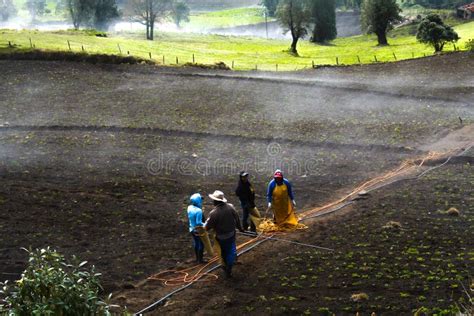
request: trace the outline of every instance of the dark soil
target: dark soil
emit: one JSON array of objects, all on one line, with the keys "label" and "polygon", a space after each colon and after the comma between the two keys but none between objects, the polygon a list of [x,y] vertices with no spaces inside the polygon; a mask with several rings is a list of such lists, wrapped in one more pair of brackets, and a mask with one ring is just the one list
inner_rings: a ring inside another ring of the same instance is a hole
[{"label": "dark soil", "polygon": [[[183,315],[196,312],[200,315],[274,314],[355,315],[357,311],[363,315],[409,315],[419,311],[424,315],[441,314],[454,315],[457,301],[466,299],[461,283],[467,288],[474,273],[474,240],[472,233],[474,229],[474,173],[470,164],[456,164],[434,171],[420,180],[396,184],[374,193],[366,200],[358,201],[352,209],[339,216],[315,221],[307,232],[290,236],[311,244],[334,248],[334,252],[323,251],[271,241],[263,245],[264,252],[254,251],[251,256],[243,256],[232,281],[223,279],[210,285],[203,286],[199,284],[172,298],[165,307],[159,308],[157,314]],[[358,301],[350,300],[353,294],[367,293],[369,299]],[[445,210],[455,206],[460,212],[460,217],[449,216]],[[383,228],[391,221],[399,223],[402,228]]]},{"label": "dark soil", "polygon": [[[463,58],[449,55],[436,60],[437,67],[428,68],[425,60],[410,63],[376,66],[381,68],[358,67],[343,72],[339,69],[310,73],[272,75],[189,69],[164,69],[142,65],[95,65],[80,63],[23,61],[0,61],[0,179],[0,278],[16,280],[25,267],[27,256],[19,248],[51,246],[68,256],[74,254],[96,266],[102,274],[105,291],[119,294],[118,301],[135,312],[170,290],[157,283],[148,283],[134,291],[129,290],[148,276],[164,269],[181,265],[192,256],[191,243],[187,232],[185,210],[189,195],[195,192],[208,193],[221,188],[235,205],[239,205],[233,194],[237,173],[243,169],[250,170],[257,193],[257,207],[264,209],[265,188],[275,167],[282,168],[294,185],[298,208],[302,210],[333,200],[361,182],[399,165],[401,161],[424,154],[417,147],[460,127],[458,115],[469,125],[473,120],[472,91],[460,93],[459,87],[472,86],[472,73]],[[256,275],[244,281],[238,272],[234,293],[243,306],[232,306],[232,312],[239,313],[249,304],[249,311],[264,313],[269,304],[277,306],[271,295],[264,294],[268,302],[257,308],[247,301],[247,294],[257,300],[253,286],[265,265],[292,263],[277,256],[293,256],[294,250],[267,242],[261,250],[243,258],[239,269],[255,270]],[[355,231],[349,219],[358,212],[342,219],[343,226],[332,225],[337,231],[326,236],[320,231],[329,225],[320,225],[301,237],[312,242],[335,248],[341,257],[350,249],[343,245],[345,226]],[[442,98],[424,82],[444,76],[450,68],[456,73],[457,86],[452,81],[431,80],[443,92]],[[348,293],[336,295],[342,289],[331,289],[320,295],[345,300]],[[406,198],[394,198],[393,210],[406,208]],[[385,294],[372,294],[382,283],[376,283],[377,288],[359,287],[373,298]],[[176,297],[176,313],[192,311],[178,302],[183,298]],[[323,269],[316,277],[330,285],[329,274]],[[277,292],[287,292],[280,279],[278,284],[268,283]],[[396,249],[401,249],[403,238],[416,238],[403,231]],[[210,291],[222,290],[219,281],[208,285]],[[312,265],[326,265],[318,252]],[[182,293],[204,300],[200,291]],[[301,301],[291,299],[293,306],[304,312]],[[335,303],[322,304],[318,306],[334,309]],[[203,311],[212,313],[214,307],[204,305]],[[459,274],[464,277],[463,270],[453,261]],[[470,191],[460,181],[459,190]],[[426,306],[433,307],[432,299],[428,297]],[[307,261],[305,251],[296,252]],[[368,206],[364,216],[375,210]],[[360,240],[351,235],[350,243]],[[211,210],[207,200],[204,210]],[[409,228],[415,220],[407,219]],[[207,303],[220,302],[217,297]],[[266,255],[277,250],[281,254]],[[420,296],[414,291],[410,298]],[[447,179],[457,183],[457,177]],[[379,219],[377,227],[386,220]],[[313,234],[321,239],[310,239]]]}]

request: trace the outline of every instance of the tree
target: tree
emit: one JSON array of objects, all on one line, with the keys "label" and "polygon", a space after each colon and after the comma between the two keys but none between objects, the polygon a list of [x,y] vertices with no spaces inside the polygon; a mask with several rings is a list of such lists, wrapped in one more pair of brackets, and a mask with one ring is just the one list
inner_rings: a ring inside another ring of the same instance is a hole
[{"label": "tree", "polygon": [[94,9],[95,5],[94,0],[66,0],[66,6],[72,21],[74,27],[77,31],[81,25],[90,23],[91,20],[94,14]]},{"label": "tree", "polygon": [[423,43],[428,44],[434,47],[435,52],[441,52],[444,46],[448,42],[456,43],[459,39],[458,34],[449,26],[444,24],[440,16],[436,14],[430,14],[421,20],[419,25],[416,37],[419,42]]},{"label": "tree", "polygon": [[281,25],[285,33],[290,32],[292,37],[292,41],[290,49],[290,53],[297,55],[297,43],[300,38],[302,38],[308,34],[308,30],[311,22],[311,10],[309,1],[305,0],[281,0],[278,6],[276,13],[277,20]]},{"label": "tree", "polygon": [[400,14],[401,10],[395,0],[364,0],[362,4],[361,20],[363,29],[369,34],[374,32],[377,36],[379,46],[380,45],[388,45],[386,34],[393,26],[394,23],[402,20]]},{"label": "tree", "polygon": [[314,0],[312,3],[312,18],[314,25],[311,41],[320,43],[335,39],[337,35],[336,22],[336,15],[335,0]]},{"label": "tree", "polygon": [[262,3],[262,4],[266,9],[269,17],[275,17],[276,12],[279,2],[279,0],[263,0]]},{"label": "tree", "polygon": [[94,7],[94,27],[99,30],[107,30],[109,25],[111,21],[119,17],[120,16],[119,11],[117,7],[116,0],[95,0]]},{"label": "tree", "polygon": [[185,2],[179,1],[178,1],[173,4],[173,9],[171,15],[173,20],[178,28],[180,28],[180,23],[184,21],[185,22],[189,22],[189,18],[190,10],[188,6]]},{"label": "tree", "polygon": [[29,12],[30,15],[32,19],[32,21],[36,21],[36,17],[38,16],[42,16],[45,12],[46,5],[46,1],[44,0],[27,0],[25,3],[25,7]]},{"label": "tree", "polygon": [[[108,26],[112,20],[118,18],[120,15],[117,5],[116,0],[66,0],[65,7],[72,21],[74,28],[77,29],[84,25],[89,27],[93,27],[100,30],[107,30]],[[63,8],[59,8],[60,11]]]},{"label": "tree", "polygon": [[0,18],[2,21],[6,21],[13,16],[14,16],[17,14],[17,10],[12,1],[13,0],[0,0]]},{"label": "tree", "polygon": [[170,16],[172,12],[173,8],[173,0],[133,0],[134,20],[143,24],[146,26],[146,37],[149,41],[154,39],[154,28],[157,21],[163,20]]}]

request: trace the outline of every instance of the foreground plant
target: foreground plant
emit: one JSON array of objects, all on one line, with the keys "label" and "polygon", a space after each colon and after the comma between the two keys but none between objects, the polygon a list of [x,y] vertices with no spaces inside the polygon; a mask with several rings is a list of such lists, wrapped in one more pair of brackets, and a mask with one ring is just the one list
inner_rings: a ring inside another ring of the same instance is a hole
[{"label": "foreground plant", "polygon": [[85,269],[86,261],[79,263],[78,259],[74,256],[71,263],[67,263],[63,255],[49,248],[32,251],[25,250],[29,253],[29,260],[27,268],[22,274],[21,279],[12,284],[6,283],[1,283],[0,295],[4,297],[0,307],[0,313],[8,313],[8,315],[110,315],[108,304],[99,298],[99,293],[102,289],[98,279],[101,274],[95,273],[93,265],[90,270]]}]

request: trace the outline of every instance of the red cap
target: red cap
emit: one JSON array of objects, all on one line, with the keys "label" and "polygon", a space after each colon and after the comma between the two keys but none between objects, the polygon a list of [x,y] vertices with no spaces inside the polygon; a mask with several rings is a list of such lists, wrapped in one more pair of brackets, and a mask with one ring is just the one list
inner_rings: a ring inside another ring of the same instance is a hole
[{"label": "red cap", "polygon": [[281,171],[280,170],[276,170],[274,174],[274,178],[283,178],[283,175]]}]

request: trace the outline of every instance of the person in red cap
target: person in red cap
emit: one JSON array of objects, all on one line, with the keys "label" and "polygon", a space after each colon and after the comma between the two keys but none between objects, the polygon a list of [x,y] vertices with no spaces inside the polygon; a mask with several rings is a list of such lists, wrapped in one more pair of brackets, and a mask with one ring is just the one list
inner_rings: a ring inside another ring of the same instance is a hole
[{"label": "person in red cap", "polygon": [[292,228],[298,224],[298,220],[295,214],[296,203],[294,197],[291,183],[286,179],[285,179],[281,170],[275,170],[274,177],[270,182],[267,191],[267,196],[268,208],[273,210],[275,223],[280,226]]}]

